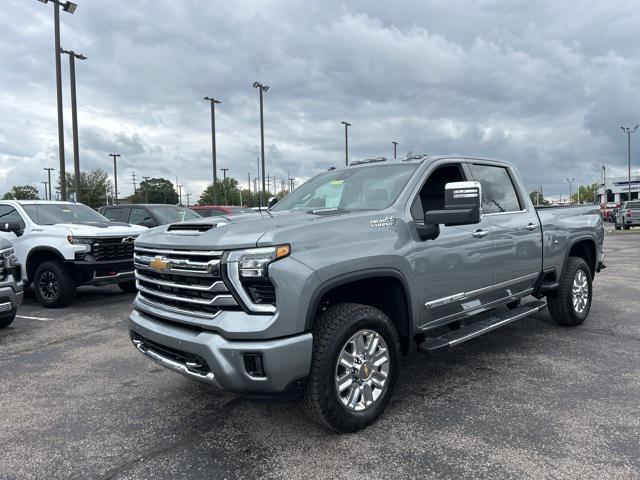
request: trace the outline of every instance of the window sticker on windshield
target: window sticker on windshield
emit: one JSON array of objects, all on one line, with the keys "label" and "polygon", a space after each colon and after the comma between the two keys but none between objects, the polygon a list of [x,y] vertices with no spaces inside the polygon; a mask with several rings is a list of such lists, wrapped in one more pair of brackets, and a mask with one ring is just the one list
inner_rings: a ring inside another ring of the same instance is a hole
[{"label": "window sticker on windshield", "polygon": [[71,210],[69,209],[63,209],[61,210],[65,213],[71,213]]},{"label": "window sticker on windshield", "polygon": [[342,185],[344,182],[344,180],[333,180],[329,183],[332,185]]}]

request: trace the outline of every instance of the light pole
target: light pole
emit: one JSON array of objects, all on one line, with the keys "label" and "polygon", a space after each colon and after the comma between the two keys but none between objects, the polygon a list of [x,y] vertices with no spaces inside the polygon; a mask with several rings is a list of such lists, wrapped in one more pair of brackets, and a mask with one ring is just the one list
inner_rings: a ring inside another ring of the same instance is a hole
[{"label": "light pole", "polygon": [[345,165],[348,166],[348,127],[352,125],[351,124],[345,121],[340,122],[344,125],[345,129]]},{"label": "light pole", "polygon": [[45,200],[49,200],[47,193],[47,188],[48,182],[46,181],[39,182],[44,185],[44,192]]},{"label": "light pole", "polygon": [[569,184],[569,204],[573,203],[571,198],[572,196],[572,184],[575,180],[575,178],[570,178],[572,179],[566,178],[566,180]]},{"label": "light pole", "polygon": [[44,170],[46,170],[48,174],[48,194],[49,200],[52,200],[51,181],[51,171],[55,170],[52,168],[44,168]]},{"label": "light pole", "polygon": [[226,179],[226,172],[230,169],[228,168],[222,168],[220,169],[223,173],[223,183],[225,190],[225,205],[228,205],[228,191]]},{"label": "light pole", "polygon": [[[65,158],[64,145],[64,131],[63,112],[62,89],[61,66],[60,29],[60,6],[62,6],[64,11],[71,14],[75,12],[78,5],[69,1],[63,2],[59,0],[51,0],[54,5],[54,39],[56,78],[57,106],[58,128],[60,176],[60,186],[61,200],[66,201],[67,199]],[[49,0],[37,0],[42,3],[47,4]]]},{"label": "light pole", "polygon": [[630,143],[631,133],[637,132],[636,131],[640,125],[637,125],[632,129],[628,127],[621,126],[621,129],[627,134],[628,140],[628,197],[627,201],[631,201],[631,141]]},{"label": "light pole", "polygon": [[262,178],[261,176],[262,184],[262,191],[260,195],[260,207],[264,206],[264,193],[266,189],[266,182],[265,173],[266,169],[265,162],[264,137],[263,104],[263,93],[266,93],[270,87],[262,84],[258,82],[254,82],[253,87],[259,89],[260,111],[260,121],[261,143],[261,156]]},{"label": "light pole", "polygon": [[394,154],[393,158],[395,159],[397,158],[396,153],[397,155],[397,148],[398,142],[394,141],[392,142],[394,150]]},{"label": "light pole", "polygon": [[118,193],[117,172],[117,158],[121,156],[120,154],[115,154],[111,153],[108,155],[113,158],[114,180],[114,199],[113,204],[117,206],[118,200]]},{"label": "light pole", "polygon": [[72,107],[72,130],[73,142],[74,164],[74,174],[75,186],[76,202],[81,202],[81,180],[79,154],[78,132],[77,109],[76,83],[75,74],[75,59],[84,60],[88,59],[84,55],[78,54],[73,51],[61,49],[61,53],[69,55],[70,67],[71,109]]},{"label": "light pole", "polygon": [[212,141],[212,167],[213,203],[215,205],[217,205],[217,193],[216,189],[217,177],[217,160],[216,143],[215,120],[215,104],[220,104],[221,101],[212,97],[205,96],[203,99],[210,102],[211,108],[211,119]]}]

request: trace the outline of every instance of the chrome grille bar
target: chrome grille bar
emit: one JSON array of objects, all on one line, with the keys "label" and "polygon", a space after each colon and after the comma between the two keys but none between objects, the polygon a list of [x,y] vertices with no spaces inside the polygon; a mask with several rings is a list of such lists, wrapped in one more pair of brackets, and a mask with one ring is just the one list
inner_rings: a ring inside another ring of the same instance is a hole
[{"label": "chrome grille bar", "polygon": [[145,282],[172,288],[190,290],[202,292],[221,293],[229,292],[226,286],[221,280],[214,281],[210,286],[184,284],[162,280],[146,276],[139,272],[135,272],[136,279]]},{"label": "chrome grille bar", "polygon": [[138,281],[137,286],[138,290],[143,293],[161,298],[200,305],[213,306],[235,306],[236,302],[231,295],[218,295],[211,299],[207,299],[195,297],[188,297],[176,295],[167,292],[151,289],[144,286]]}]

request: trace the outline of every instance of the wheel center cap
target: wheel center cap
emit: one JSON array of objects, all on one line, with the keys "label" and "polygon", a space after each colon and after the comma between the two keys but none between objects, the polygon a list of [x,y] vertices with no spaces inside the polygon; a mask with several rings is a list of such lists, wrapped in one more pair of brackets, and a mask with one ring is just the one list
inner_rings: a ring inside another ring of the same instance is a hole
[{"label": "wheel center cap", "polygon": [[360,379],[364,380],[368,380],[371,376],[374,370],[373,366],[370,361],[366,361],[362,363],[360,367],[359,372]]}]

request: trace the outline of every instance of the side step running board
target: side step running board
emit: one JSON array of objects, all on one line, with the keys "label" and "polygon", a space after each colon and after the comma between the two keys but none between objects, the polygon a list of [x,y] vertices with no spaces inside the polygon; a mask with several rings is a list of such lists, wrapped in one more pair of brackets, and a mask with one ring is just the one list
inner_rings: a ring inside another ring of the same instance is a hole
[{"label": "side step running board", "polygon": [[441,349],[452,347],[518,320],[543,310],[546,306],[546,302],[542,301],[533,301],[509,311],[497,313],[484,320],[477,322],[438,337],[428,338],[418,346],[418,352],[423,353],[429,353]]}]

